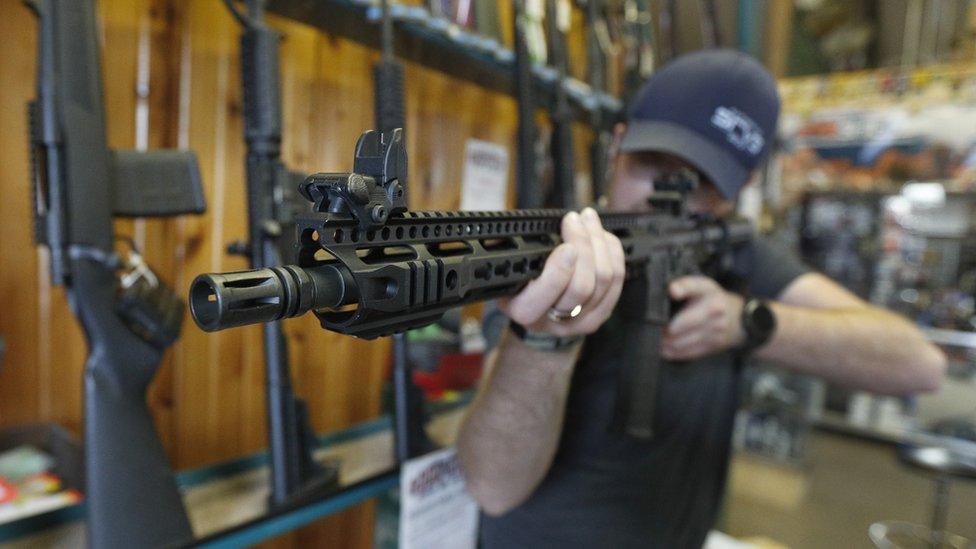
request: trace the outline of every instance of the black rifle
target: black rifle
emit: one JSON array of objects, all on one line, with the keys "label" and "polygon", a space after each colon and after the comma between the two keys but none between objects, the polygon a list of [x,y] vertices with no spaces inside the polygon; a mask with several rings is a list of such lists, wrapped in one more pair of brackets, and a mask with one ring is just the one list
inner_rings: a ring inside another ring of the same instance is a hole
[{"label": "black rifle", "polygon": [[[630,99],[652,72],[654,65],[654,37],[651,32],[653,20],[647,0],[624,0],[624,18],[623,33],[625,45],[625,66],[623,99]],[[666,9],[662,7],[660,14],[660,19],[661,34],[669,39],[670,19]],[[661,40],[662,55],[662,63],[674,54],[668,53],[667,42]]]},{"label": "black rifle", "polygon": [[[606,30],[606,21],[600,0],[586,0],[588,29],[587,36],[588,74],[589,84],[594,92],[601,93],[606,90],[605,75],[606,54],[601,46],[600,33]],[[595,202],[606,192],[609,153],[612,139],[611,128],[613,121],[606,116],[602,108],[595,108],[592,113],[591,124],[594,134],[594,140],[591,146],[591,171],[592,193]]]},{"label": "black rifle", "polygon": [[553,165],[553,181],[552,191],[556,192],[555,198],[561,208],[576,209],[576,188],[574,177],[572,124],[574,119],[569,103],[565,87],[567,68],[567,60],[565,42],[558,24],[557,0],[546,0],[547,20],[546,27],[550,66],[555,68],[557,76],[554,85],[553,103],[550,112],[550,118],[552,126],[551,146]]},{"label": "black rifle", "polygon": [[[422,393],[412,380],[412,369],[408,361],[408,344],[404,332],[394,333],[394,361],[393,368],[395,457],[399,463],[431,451],[434,447],[425,430],[424,398]],[[395,58],[393,21],[389,0],[381,0],[381,59],[374,68],[375,122],[382,135],[392,136],[395,130],[405,128],[406,113],[405,109],[403,68]],[[401,188],[406,191],[406,168],[405,164]],[[406,195],[402,198],[406,204]]]},{"label": "black rifle", "polygon": [[[252,268],[259,269],[283,264],[286,252],[290,262],[293,246],[282,235],[292,232],[296,207],[290,196],[297,195],[297,185],[305,176],[287,169],[280,159],[281,141],[281,113],[279,51],[280,34],[264,23],[264,0],[247,0],[248,14],[240,13],[231,0],[224,0],[227,7],[245,29],[241,39],[241,56],[248,197],[249,242],[245,245],[233,244],[230,251],[246,250]],[[270,504],[274,507],[280,507],[334,490],[338,484],[338,469],[317,464],[312,456],[316,441],[309,422],[307,404],[294,395],[291,382],[287,341],[280,322],[264,324],[263,331],[266,379],[269,453],[271,476]]]},{"label": "black rifle", "polygon": [[666,52],[662,57],[662,64],[681,54],[677,31],[678,25],[677,17],[678,11],[677,0],[666,0],[660,11],[660,24],[662,33],[667,42]]},{"label": "black rifle", "polygon": [[395,57],[393,19],[390,10],[389,0],[381,0],[381,58],[374,68],[375,114],[377,127],[383,135],[392,135],[394,129],[405,127],[404,83],[403,68]]},{"label": "black rifle", "polygon": [[[199,275],[190,286],[190,305],[196,323],[206,331],[279,320],[313,311],[325,329],[364,338],[375,338],[431,324],[453,307],[513,295],[541,272],[547,255],[560,243],[560,223],[565,211],[536,209],[495,212],[409,212],[401,196],[406,157],[398,129],[385,142],[375,130],[362,134],[356,148],[354,173],[315,174],[303,182],[302,194],[314,203],[313,212],[298,219],[298,265],[222,274]],[[627,297],[620,311],[638,343],[625,362],[615,427],[638,437],[651,435],[658,361],[648,361],[672,310],[666,286],[674,278],[702,270],[711,274],[726,267],[731,247],[747,240],[752,233],[749,224],[741,220],[709,221],[688,214],[684,209],[684,194],[690,189],[689,178],[666,178],[657,181],[652,212],[639,214],[603,213],[603,226],[622,240],[628,269]]]},{"label": "black rifle", "polygon": [[529,53],[526,35],[525,0],[514,0],[512,12],[514,63],[514,72],[515,94],[518,112],[516,173],[516,203],[518,208],[535,208],[543,206],[543,197],[536,179],[537,157],[535,149],[537,130],[535,123],[535,103],[533,97],[533,89],[532,60]]},{"label": "black rifle", "polygon": [[65,286],[71,308],[82,326],[89,349],[84,376],[85,493],[90,546],[96,547],[153,546],[185,542],[193,536],[175,480],[146,404],[146,388],[155,375],[165,349],[178,337],[184,309],[181,300],[153,274],[136,253],[124,258],[115,252],[114,216],[165,216],[204,212],[205,208],[196,160],[192,153],[175,151],[114,151],[107,148],[102,82],[94,2],[90,0],[39,0],[28,3],[38,18],[39,50],[36,99],[29,105],[31,135],[36,241],[49,249],[52,283]]},{"label": "black rifle", "polygon": [[715,0],[699,0],[698,5],[699,10],[702,39],[702,48],[720,48],[723,42],[717,11]]}]

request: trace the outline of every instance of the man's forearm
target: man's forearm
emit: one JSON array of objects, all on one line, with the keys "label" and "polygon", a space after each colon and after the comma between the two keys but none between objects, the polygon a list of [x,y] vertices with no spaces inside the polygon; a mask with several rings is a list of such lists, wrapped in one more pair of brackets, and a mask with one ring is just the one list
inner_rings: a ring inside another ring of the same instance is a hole
[{"label": "man's forearm", "polygon": [[558,444],[573,367],[578,357],[580,344],[562,352],[549,352],[532,349],[506,331],[498,347],[486,364],[489,372],[468,412],[458,438],[458,456],[470,491],[485,512],[495,515],[501,514],[521,503],[534,490],[549,468]]},{"label": "man's forearm", "polygon": [[846,387],[888,394],[902,394],[936,389],[945,369],[945,357],[939,349],[925,340],[921,332],[901,316],[873,307],[859,307],[847,309],[814,309],[771,303],[777,319],[777,330],[771,341],[756,353],[760,358],[773,360],[802,373],[820,376]]}]

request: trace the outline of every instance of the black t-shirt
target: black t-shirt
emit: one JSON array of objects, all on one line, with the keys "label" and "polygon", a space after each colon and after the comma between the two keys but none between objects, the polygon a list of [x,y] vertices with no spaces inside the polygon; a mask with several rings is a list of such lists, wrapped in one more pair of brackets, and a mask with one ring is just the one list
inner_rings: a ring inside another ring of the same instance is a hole
[{"label": "black t-shirt", "polygon": [[[484,549],[523,547],[666,547],[671,548],[700,547],[714,522],[725,483],[734,415],[737,405],[737,372],[730,352],[679,365],[666,364],[660,373],[654,438],[646,442],[610,432],[620,361],[627,339],[616,313],[594,334],[587,338],[571,382],[560,445],[545,479],[525,503],[498,518],[482,516],[481,538]],[[794,254],[770,239],[759,237],[736,254],[734,271],[746,285],[750,295],[773,299],[807,269]],[[484,319],[490,344],[506,321],[502,314],[489,312]]]}]

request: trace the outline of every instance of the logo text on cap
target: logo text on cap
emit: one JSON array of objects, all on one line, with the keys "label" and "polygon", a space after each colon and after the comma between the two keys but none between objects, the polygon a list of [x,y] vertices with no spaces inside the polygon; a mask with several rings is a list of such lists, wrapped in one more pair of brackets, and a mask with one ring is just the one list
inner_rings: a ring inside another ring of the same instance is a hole
[{"label": "logo text on cap", "polygon": [[714,112],[710,120],[713,125],[724,132],[729,142],[738,149],[746,151],[755,156],[761,152],[765,142],[762,131],[752,119],[737,109],[731,107],[719,106]]}]

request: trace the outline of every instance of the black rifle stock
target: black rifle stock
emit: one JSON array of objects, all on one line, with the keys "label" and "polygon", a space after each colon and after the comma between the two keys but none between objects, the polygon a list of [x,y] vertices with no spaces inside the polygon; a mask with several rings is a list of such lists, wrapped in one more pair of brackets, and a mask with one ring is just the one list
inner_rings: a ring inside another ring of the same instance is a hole
[{"label": "black rifle stock", "polygon": [[[245,251],[254,270],[283,264],[285,255],[292,247],[283,234],[294,230],[294,216],[298,211],[290,195],[297,195],[296,183],[302,176],[288,170],[280,158],[282,136],[279,55],[280,34],[264,23],[264,0],[247,0],[247,14],[239,12],[230,0],[224,2],[245,29],[241,38],[241,67],[244,107],[249,240],[245,245],[232,244],[232,251]],[[307,404],[293,394],[291,379],[288,346],[280,321],[263,325],[264,355],[265,359],[270,477],[270,504],[274,507],[282,507],[335,489],[338,484],[338,471],[319,464],[312,459],[316,441],[309,422]]]},{"label": "black rifle stock", "polygon": [[[431,324],[453,307],[513,295],[541,272],[547,255],[560,243],[560,223],[565,211],[536,209],[495,212],[409,212],[400,198],[405,155],[398,130],[385,142],[377,132],[365,132],[356,147],[355,172],[311,175],[302,186],[302,193],[314,203],[313,212],[298,219],[298,265],[232,273],[199,275],[190,286],[190,304],[195,321],[205,331],[278,320],[314,311],[324,329],[369,339]],[[752,236],[749,224],[738,219],[725,222],[701,220],[684,212],[683,192],[677,190],[655,193],[653,212],[637,214],[604,213],[601,217],[605,228],[620,238],[626,254],[629,300],[624,315],[625,321],[639,328],[641,340],[652,345],[671,312],[666,285],[674,278],[699,271],[703,266],[723,266],[731,247],[742,244]],[[655,351],[637,347],[622,375],[631,382],[618,398],[617,428],[643,438],[652,433],[654,388],[658,363],[645,358]]]},{"label": "black rifle stock", "polygon": [[[127,264],[114,252],[113,216],[155,216],[202,212],[205,208],[194,155],[182,151],[112,151],[107,147],[98,38],[93,0],[39,0],[27,3],[37,16],[39,33],[37,97],[29,106],[31,132],[36,241],[49,249],[52,283],[65,286],[71,308],[81,324],[89,349],[84,371],[85,493],[89,544],[94,547],[164,546],[192,540],[192,533],[175,480],[146,404],[146,389],[157,371],[164,351],[179,334],[184,304],[140,262]],[[134,268],[121,278],[117,271],[126,266]]]}]

